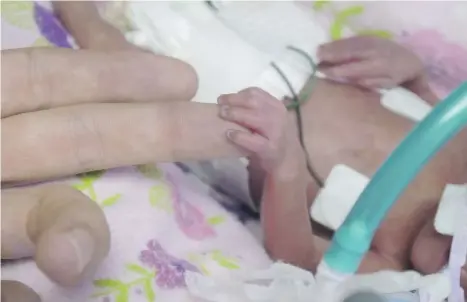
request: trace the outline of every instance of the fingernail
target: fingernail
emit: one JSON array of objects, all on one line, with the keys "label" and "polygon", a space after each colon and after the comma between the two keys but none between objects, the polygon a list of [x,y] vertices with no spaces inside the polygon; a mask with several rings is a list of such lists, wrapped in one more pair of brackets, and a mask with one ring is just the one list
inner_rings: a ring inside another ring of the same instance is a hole
[{"label": "fingernail", "polygon": [[318,47],[316,55],[318,60],[318,62],[327,61],[331,59],[332,59],[332,52],[331,54],[328,50],[327,43],[325,44],[323,44]]},{"label": "fingernail", "polygon": [[73,229],[65,234],[68,241],[72,247],[75,253],[77,261],[76,262],[76,266],[77,272],[82,272],[85,268],[92,260],[95,249],[95,245],[94,240],[90,233],[82,229]]},{"label": "fingernail", "polygon": [[341,76],[342,72],[342,69],[338,67],[333,67],[335,68],[329,68],[326,70],[322,72],[326,74],[328,74],[326,75],[337,77]]},{"label": "fingernail", "polygon": [[224,105],[220,106],[220,116],[224,118],[227,118],[229,115],[229,107]]},{"label": "fingernail", "polygon": [[235,138],[236,131],[231,129],[230,129],[226,131],[226,135],[228,139],[232,140],[236,139]]},{"label": "fingernail", "polygon": [[318,61],[321,61],[322,60],[323,52],[323,47],[324,46],[320,45],[317,50],[316,56],[317,54]]},{"label": "fingernail", "polygon": [[222,95],[218,97],[217,102],[220,106],[221,105],[225,103],[225,100],[224,95]]},{"label": "fingernail", "polygon": [[362,80],[360,83],[361,87],[362,86],[373,88],[391,88],[391,83],[389,79],[385,78],[378,78],[376,79],[370,79]]}]

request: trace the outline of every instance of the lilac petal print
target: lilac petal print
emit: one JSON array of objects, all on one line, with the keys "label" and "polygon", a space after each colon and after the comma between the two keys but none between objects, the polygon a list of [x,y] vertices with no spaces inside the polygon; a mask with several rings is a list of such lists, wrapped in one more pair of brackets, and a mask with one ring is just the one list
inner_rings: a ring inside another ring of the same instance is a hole
[{"label": "lilac petal print", "polygon": [[72,48],[72,46],[68,40],[68,34],[59,22],[53,13],[53,12],[47,9],[36,2],[34,2],[34,18],[38,28],[41,34],[51,43],[57,47],[68,48]]},{"label": "lilac petal print", "polygon": [[201,211],[182,197],[180,190],[177,186],[171,175],[167,172],[166,177],[167,184],[171,187],[173,202],[175,220],[180,229],[185,235],[191,239],[199,241],[217,236],[215,230],[209,224]]},{"label": "lilac petal print", "polygon": [[193,265],[187,261],[180,259],[168,254],[156,240],[152,240],[147,244],[148,250],[143,250],[140,254],[140,261],[146,266],[155,270],[156,272],[155,282],[160,287],[170,289],[184,287],[186,287],[184,275],[186,271],[199,272],[199,270]]}]

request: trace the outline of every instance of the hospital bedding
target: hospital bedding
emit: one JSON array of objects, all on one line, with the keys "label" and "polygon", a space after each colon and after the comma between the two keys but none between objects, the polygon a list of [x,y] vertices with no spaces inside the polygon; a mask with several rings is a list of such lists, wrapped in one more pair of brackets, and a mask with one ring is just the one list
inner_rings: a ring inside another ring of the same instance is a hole
[{"label": "hospital bedding", "polygon": [[[55,301],[59,296],[61,301],[138,301],[175,300],[188,299],[179,273],[185,270],[218,273],[223,270],[236,270],[243,266],[250,268],[266,267],[270,262],[259,245],[238,222],[250,222],[257,219],[257,214],[248,207],[250,202],[245,185],[239,181],[233,183],[221,162],[210,162],[199,165],[182,164],[176,165],[143,166],[138,168],[126,168],[91,174],[67,180],[101,204],[105,210],[113,229],[114,239],[111,255],[102,267],[93,283],[76,290],[65,291],[46,281],[39,278],[40,274],[31,262],[23,263],[4,269],[4,277],[12,277],[25,282],[33,288],[41,289],[46,301]],[[336,3],[324,1],[312,4],[301,3],[306,7],[326,16],[330,37],[341,38],[343,25],[347,25],[356,31],[381,35],[399,40],[418,52],[427,64],[433,84],[442,96],[460,81],[467,78],[467,73],[458,62],[467,62],[466,42],[434,27],[419,26],[412,30],[396,28],[392,30],[389,22],[382,24],[364,22],[366,13],[376,10],[371,4]],[[41,46],[71,47],[75,44],[52,15],[46,3],[23,2],[2,6],[2,48]],[[127,227],[135,224],[143,226],[136,235]],[[180,239],[168,241],[165,232],[171,230],[171,237]],[[225,207],[219,207],[207,196],[211,196]],[[194,244],[187,248],[180,246],[186,241]],[[197,222],[187,227],[186,219],[191,223],[193,219]],[[123,192],[115,192],[115,187],[123,188]],[[241,243],[233,245],[233,236]],[[234,213],[237,219],[233,219],[227,212]],[[117,213],[132,213],[124,217]],[[23,274],[31,269],[36,273]],[[228,169],[235,169],[236,162]],[[164,231],[157,230],[164,224]],[[445,49],[440,55],[439,48]]]}]

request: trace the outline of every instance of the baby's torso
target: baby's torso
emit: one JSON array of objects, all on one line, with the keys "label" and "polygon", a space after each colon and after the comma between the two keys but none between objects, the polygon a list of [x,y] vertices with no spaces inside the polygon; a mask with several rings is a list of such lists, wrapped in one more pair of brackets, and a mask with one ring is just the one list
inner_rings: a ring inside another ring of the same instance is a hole
[{"label": "baby's torso", "polygon": [[[370,178],[415,124],[411,121],[387,110],[379,103],[380,95],[357,87],[319,79],[310,99],[303,107],[303,120],[306,143],[312,164],[322,179],[326,179],[335,165],[344,164]],[[441,151],[421,172],[394,206],[374,238],[373,248],[405,265],[407,264],[412,242],[429,215],[433,216],[446,184],[451,183],[461,184],[467,182],[467,140],[465,130]]]},{"label": "baby's torso", "polygon": [[[279,98],[290,94],[288,88],[269,64],[272,60],[282,68],[295,86],[300,86],[312,72],[306,61],[300,65],[289,63],[286,57],[291,54],[284,47],[291,44],[304,50],[314,57],[318,45],[332,38],[343,37],[346,33],[342,28],[339,37],[327,32],[315,21],[319,18],[311,9],[304,12],[298,10],[289,3],[269,3],[219,4],[217,11],[201,3],[190,5],[155,3],[131,4],[128,16],[132,24],[139,32],[142,43],[154,50],[178,57],[191,63],[198,70],[200,87],[196,100],[204,102],[214,102],[219,94],[236,91],[251,86],[260,86]],[[304,108],[304,118],[308,148],[313,162],[322,178],[326,178],[335,164],[344,164],[368,176],[372,175],[384,160],[413,126],[411,122],[384,109],[380,104],[378,94],[348,86],[320,80],[311,100]],[[410,187],[391,212],[375,238],[375,247],[404,261],[407,257],[411,241],[424,219],[425,214],[435,208],[446,183],[466,182],[460,178],[465,172],[460,168],[465,159],[461,158],[462,147],[455,156],[446,151],[433,161]],[[278,20],[285,20],[289,23],[285,26]],[[150,20],[151,26],[140,20]],[[225,190],[231,191],[231,181]],[[297,55],[296,60],[304,59]],[[284,51],[278,51],[282,46]]]}]

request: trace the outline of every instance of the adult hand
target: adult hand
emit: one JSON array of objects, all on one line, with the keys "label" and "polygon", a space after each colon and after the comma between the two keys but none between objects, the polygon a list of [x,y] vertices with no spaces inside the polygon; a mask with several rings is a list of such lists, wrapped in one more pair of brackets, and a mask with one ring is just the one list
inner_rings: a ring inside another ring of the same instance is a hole
[{"label": "adult hand", "polygon": [[[2,55],[2,137],[2,185],[7,185],[25,181],[41,181],[55,177],[117,166],[147,162],[161,155],[170,158],[170,147],[158,152],[157,143],[167,142],[171,135],[163,131],[172,128],[163,126],[168,122],[168,106],[155,107],[150,104],[158,101],[190,99],[196,90],[196,77],[191,68],[179,61],[142,52],[127,51],[101,52],[88,50],[48,49],[3,50]],[[72,286],[92,275],[109,250],[110,244],[109,228],[102,210],[89,198],[68,186],[50,184],[24,188],[2,189],[1,229],[2,239],[2,261],[33,257],[39,268],[52,280],[63,286]],[[18,282],[2,281],[2,301],[39,301],[40,297],[33,290]],[[130,141],[137,144],[126,143],[129,136]]]},{"label": "adult hand", "polygon": [[[94,170],[151,161],[158,158],[168,159],[170,148],[158,148],[158,143],[165,145],[171,134],[167,133],[171,115],[169,106],[160,102],[174,100],[189,100],[196,91],[196,75],[188,65],[177,60],[142,52],[128,51],[103,52],[88,50],[49,49],[3,50],[2,70],[2,182],[40,180]],[[127,139],[131,139],[134,144],[127,144]]]}]

